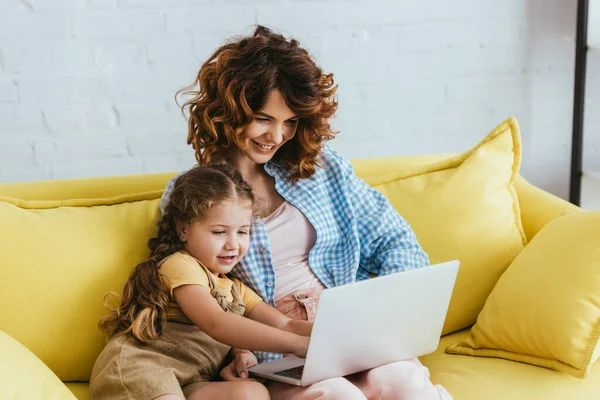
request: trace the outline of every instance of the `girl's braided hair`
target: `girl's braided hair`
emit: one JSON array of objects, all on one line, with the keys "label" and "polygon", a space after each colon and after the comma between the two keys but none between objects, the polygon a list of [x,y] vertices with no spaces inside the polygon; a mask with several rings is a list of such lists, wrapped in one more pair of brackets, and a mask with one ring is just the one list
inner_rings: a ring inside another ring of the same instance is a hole
[{"label": "girl's braided hair", "polygon": [[131,334],[141,342],[147,343],[158,338],[163,330],[167,321],[167,313],[168,305],[171,300],[169,288],[163,281],[159,273],[159,262],[174,253],[183,249],[184,245],[179,236],[181,229],[195,221],[200,221],[206,218],[212,207],[226,200],[246,200],[253,206],[254,198],[251,188],[234,168],[227,164],[216,164],[209,166],[198,166],[182,174],[176,181],[170,198],[164,213],[158,223],[158,234],[147,242],[150,252],[149,258],[136,266],[123,288],[120,305],[114,309],[107,305],[107,296],[117,294],[109,292],[105,297],[105,306],[112,312],[99,321],[99,329],[109,337],[122,332]]}]

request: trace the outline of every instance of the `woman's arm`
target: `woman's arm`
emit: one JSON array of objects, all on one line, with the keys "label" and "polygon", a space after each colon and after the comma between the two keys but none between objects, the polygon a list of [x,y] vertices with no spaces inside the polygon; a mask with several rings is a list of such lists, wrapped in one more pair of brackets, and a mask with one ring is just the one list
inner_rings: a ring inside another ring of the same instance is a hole
[{"label": "woman's arm", "polygon": [[255,305],[248,315],[248,318],[267,325],[303,336],[310,336],[313,324],[313,321],[295,320],[288,317],[275,308],[266,303],[261,301]]},{"label": "woman's arm", "polygon": [[214,339],[229,346],[256,351],[263,351],[281,353],[292,353],[300,357],[305,357],[308,345],[308,337],[266,325],[241,316],[224,312],[206,288],[200,285],[191,284],[177,287],[173,291],[173,296],[185,315],[196,325]]},{"label": "woman's arm", "polygon": [[407,221],[397,212],[385,196],[357,176],[351,163],[339,155],[332,149],[326,146],[325,153],[339,169],[340,175],[338,179],[343,180],[345,187],[344,191],[348,196],[350,206],[357,224],[360,237],[360,265],[371,274],[384,275],[401,271],[420,268],[430,265],[428,257],[420,245],[414,232]]}]

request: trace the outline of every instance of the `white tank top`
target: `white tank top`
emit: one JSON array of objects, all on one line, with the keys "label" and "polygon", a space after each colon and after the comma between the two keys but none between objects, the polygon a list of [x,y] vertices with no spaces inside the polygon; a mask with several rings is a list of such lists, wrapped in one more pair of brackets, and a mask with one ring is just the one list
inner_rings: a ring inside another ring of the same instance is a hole
[{"label": "white tank top", "polygon": [[308,255],[316,240],[316,233],[314,228],[302,213],[294,206],[285,200],[273,213],[262,219],[266,227],[275,275],[275,290],[274,297],[276,301],[297,290],[315,287],[325,287],[311,270],[308,261]]}]

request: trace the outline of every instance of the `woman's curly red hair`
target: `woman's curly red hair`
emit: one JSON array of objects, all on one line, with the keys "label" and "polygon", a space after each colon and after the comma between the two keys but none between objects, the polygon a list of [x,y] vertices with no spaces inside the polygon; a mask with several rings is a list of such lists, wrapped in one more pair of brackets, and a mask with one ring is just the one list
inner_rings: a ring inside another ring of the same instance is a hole
[{"label": "woman's curly red hair", "polygon": [[183,112],[188,115],[188,143],[194,148],[199,165],[206,165],[226,159],[233,146],[244,149],[243,131],[254,118],[254,113],[263,109],[270,91],[277,89],[283,94],[287,105],[298,117],[299,121],[295,136],[281,147],[272,159],[290,172],[289,177],[295,180],[305,178],[314,174],[318,156],[324,142],[332,139],[336,133],[330,128],[329,119],[337,111],[336,89],[332,74],[324,74],[307,53],[295,39],[289,40],[259,24],[253,35],[226,44],[217,49],[202,66],[194,83],[178,92],[191,97],[181,106]]}]

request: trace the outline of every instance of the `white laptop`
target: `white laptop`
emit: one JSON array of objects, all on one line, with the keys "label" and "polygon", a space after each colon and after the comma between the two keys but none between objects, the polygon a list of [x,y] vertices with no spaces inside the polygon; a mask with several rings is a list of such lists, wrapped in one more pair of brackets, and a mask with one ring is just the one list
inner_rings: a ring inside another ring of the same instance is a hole
[{"label": "white laptop", "polygon": [[250,373],[256,376],[300,386],[306,386],[325,379],[347,375],[390,363],[416,357],[434,352],[438,345],[458,270],[459,261],[452,261],[415,270],[375,278],[324,290],[320,296],[306,359],[291,356],[278,360],[259,364],[249,369]]}]

